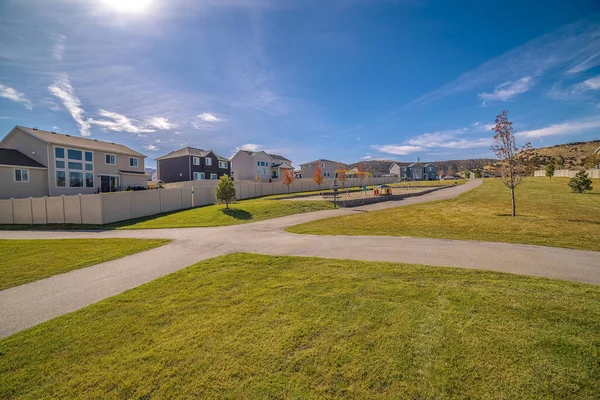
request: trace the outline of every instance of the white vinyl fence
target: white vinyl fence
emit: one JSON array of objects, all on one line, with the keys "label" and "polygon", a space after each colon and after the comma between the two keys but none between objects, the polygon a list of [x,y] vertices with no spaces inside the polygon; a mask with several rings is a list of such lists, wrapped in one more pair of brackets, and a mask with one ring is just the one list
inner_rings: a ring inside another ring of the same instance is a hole
[{"label": "white vinyl fence", "polygon": [[[141,191],[132,191],[83,195],[0,200],[0,224],[105,224],[157,214],[215,203],[215,191],[218,181],[207,181],[192,181],[169,184],[164,189]],[[288,193],[288,187],[281,182],[265,183],[245,182],[235,182],[236,198],[240,200],[268,195]],[[317,190],[320,188],[310,179],[297,179],[289,187],[290,193]],[[392,177],[366,178],[364,184],[370,185],[394,182],[398,178]],[[356,178],[347,180],[346,186],[358,186],[361,182]],[[326,179],[321,186],[323,190],[331,188],[333,179]]]},{"label": "white vinyl fence", "polygon": [[[555,170],[554,177],[565,177],[572,178],[577,174],[578,170]],[[589,178],[600,179],[600,169],[586,169]],[[546,170],[534,170],[534,176],[546,176]]]}]

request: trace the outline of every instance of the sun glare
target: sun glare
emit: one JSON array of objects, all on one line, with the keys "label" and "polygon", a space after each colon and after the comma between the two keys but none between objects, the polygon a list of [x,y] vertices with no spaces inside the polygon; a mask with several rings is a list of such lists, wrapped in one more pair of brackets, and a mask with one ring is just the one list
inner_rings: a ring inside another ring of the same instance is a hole
[{"label": "sun glare", "polygon": [[145,11],[153,0],[103,0],[105,4],[109,6],[119,12],[126,13],[140,13]]}]

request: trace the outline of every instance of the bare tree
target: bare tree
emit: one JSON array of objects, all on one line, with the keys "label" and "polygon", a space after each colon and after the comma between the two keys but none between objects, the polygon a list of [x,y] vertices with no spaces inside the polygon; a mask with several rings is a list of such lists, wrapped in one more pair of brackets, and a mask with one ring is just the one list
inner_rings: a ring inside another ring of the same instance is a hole
[{"label": "bare tree", "polygon": [[496,116],[495,125],[492,129],[495,132],[493,144],[490,148],[501,162],[500,170],[503,183],[511,191],[512,211],[512,217],[516,216],[516,211],[515,196],[514,192],[516,187],[522,183],[525,175],[525,163],[521,153],[531,149],[530,142],[521,147],[516,146],[515,134],[516,132],[513,127],[513,123],[508,120],[508,111],[505,110]]}]

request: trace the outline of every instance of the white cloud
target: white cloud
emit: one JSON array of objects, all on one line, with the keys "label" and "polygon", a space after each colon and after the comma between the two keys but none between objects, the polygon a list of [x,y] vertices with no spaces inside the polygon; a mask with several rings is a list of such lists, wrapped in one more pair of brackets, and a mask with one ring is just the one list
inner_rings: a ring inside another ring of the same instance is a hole
[{"label": "white cloud", "polygon": [[262,145],[250,143],[246,143],[248,144],[244,144],[238,147],[236,147],[236,151],[243,150],[251,151],[254,152],[262,150]]},{"label": "white cloud", "polygon": [[74,90],[70,82],[67,74],[60,74],[55,80],[53,84],[47,88],[50,92],[50,93],[61,100],[63,105],[71,115],[78,125],[81,136],[91,136],[90,128],[91,126],[89,122],[84,120],[83,116],[84,112],[79,99],[76,95]]},{"label": "white cloud", "polygon": [[159,149],[155,146],[156,145],[151,144],[144,146],[145,149],[149,151],[155,151]]},{"label": "white cloud", "polygon": [[399,145],[394,145],[390,144],[388,145],[372,145],[371,147],[376,150],[384,153],[398,155],[407,155],[416,152],[424,150],[421,146]]},{"label": "white cloud", "polygon": [[20,103],[24,105],[27,110],[32,110],[32,106],[30,101],[25,97],[23,93],[19,93],[13,88],[0,84],[0,97],[8,99],[15,102]]},{"label": "white cloud", "polygon": [[527,130],[516,133],[519,136],[529,138],[539,138],[547,136],[570,134],[578,133],[590,129],[600,128],[600,120],[593,120],[591,121],[573,121],[560,124],[553,124],[543,128],[532,130]]},{"label": "white cloud", "polygon": [[141,134],[146,133],[155,132],[156,130],[139,123],[140,122],[129,118],[121,114],[100,109],[97,115],[106,119],[98,119],[88,118],[88,123],[90,124],[99,126],[102,130],[110,130],[120,132],[125,132]]},{"label": "white cloud", "polygon": [[221,122],[223,119],[212,113],[206,112],[198,115],[197,116],[197,117],[206,122],[214,123],[215,122]]},{"label": "white cloud", "polygon": [[156,128],[160,130],[169,130],[175,127],[176,126],[167,119],[168,118],[162,117],[153,117],[147,120],[147,124],[152,127]]},{"label": "white cloud", "polygon": [[480,122],[478,121],[474,122],[470,125],[473,127],[478,127],[480,124]]},{"label": "white cloud", "polygon": [[468,132],[468,128],[459,128],[461,129],[448,130],[422,134],[407,140],[402,144],[372,145],[371,147],[383,153],[398,155],[406,155],[421,151],[426,151],[437,148],[460,149],[487,147],[492,143],[492,138],[464,138],[460,136]]},{"label": "white cloud", "polygon": [[526,76],[522,78],[515,81],[507,81],[496,86],[494,89],[493,93],[479,93],[478,96],[485,101],[491,101],[495,100],[502,101],[507,101],[515,97],[519,94],[527,92],[533,85],[532,76]]},{"label": "white cloud", "polygon": [[580,99],[587,93],[585,92],[600,90],[600,76],[596,76],[576,84],[574,84],[565,89],[562,88],[560,84],[555,85],[549,90],[547,94],[550,98],[559,100]]},{"label": "white cloud", "polygon": [[52,48],[52,54],[54,59],[58,61],[62,61],[64,56],[64,54],[66,47],[66,36],[59,33],[56,37],[55,41]]},{"label": "white cloud", "polygon": [[366,154],[368,155],[363,156],[362,159],[363,160],[370,160],[374,157],[369,153]]},{"label": "white cloud", "polygon": [[212,125],[208,124],[204,124],[193,121],[191,124],[195,129],[203,131],[212,131],[216,130],[216,127]]},{"label": "white cloud", "polygon": [[580,84],[579,84],[582,89],[589,90],[600,90],[600,76],[595,76],[597,77],[591,78],[586,80]]}]

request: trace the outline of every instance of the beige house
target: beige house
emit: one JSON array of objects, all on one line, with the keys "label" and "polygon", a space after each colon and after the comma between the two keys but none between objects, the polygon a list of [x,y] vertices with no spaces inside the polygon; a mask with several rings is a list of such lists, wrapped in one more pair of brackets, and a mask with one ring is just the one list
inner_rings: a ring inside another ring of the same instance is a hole
[{"label": "beige house", "polygon": [[340,164],[342,168],[346,168],[345,164],[338,162],[324,159],[320,159],[307,163],[301,164],[301,174],[302,178],[312,178],[317,167],[320,166],[323,174],[323,177],[328,178],[332,178],[336,176],[336,171],[340,169]]},{"label": "beige house", "polygon": [[280,155],[273,154],[269,154],[263,151],[255,152],[244,150],[240,150],[231,158],[231,169],[234,180],[241,181],[257,180],[257,175],[264,182],[281,178],[285,170],[293,170],[292,161]]},{"label": "beige house", "polygon": [[146,156],[123,145],[93,139],[55,133],[16,125],[0,143],[0,166],[0,172],[2,179],[10,175],[10,180],[0,179],[0,198],[8,198],[69,195],[117,191],[147,186],[147,177],[143,167]]}]

